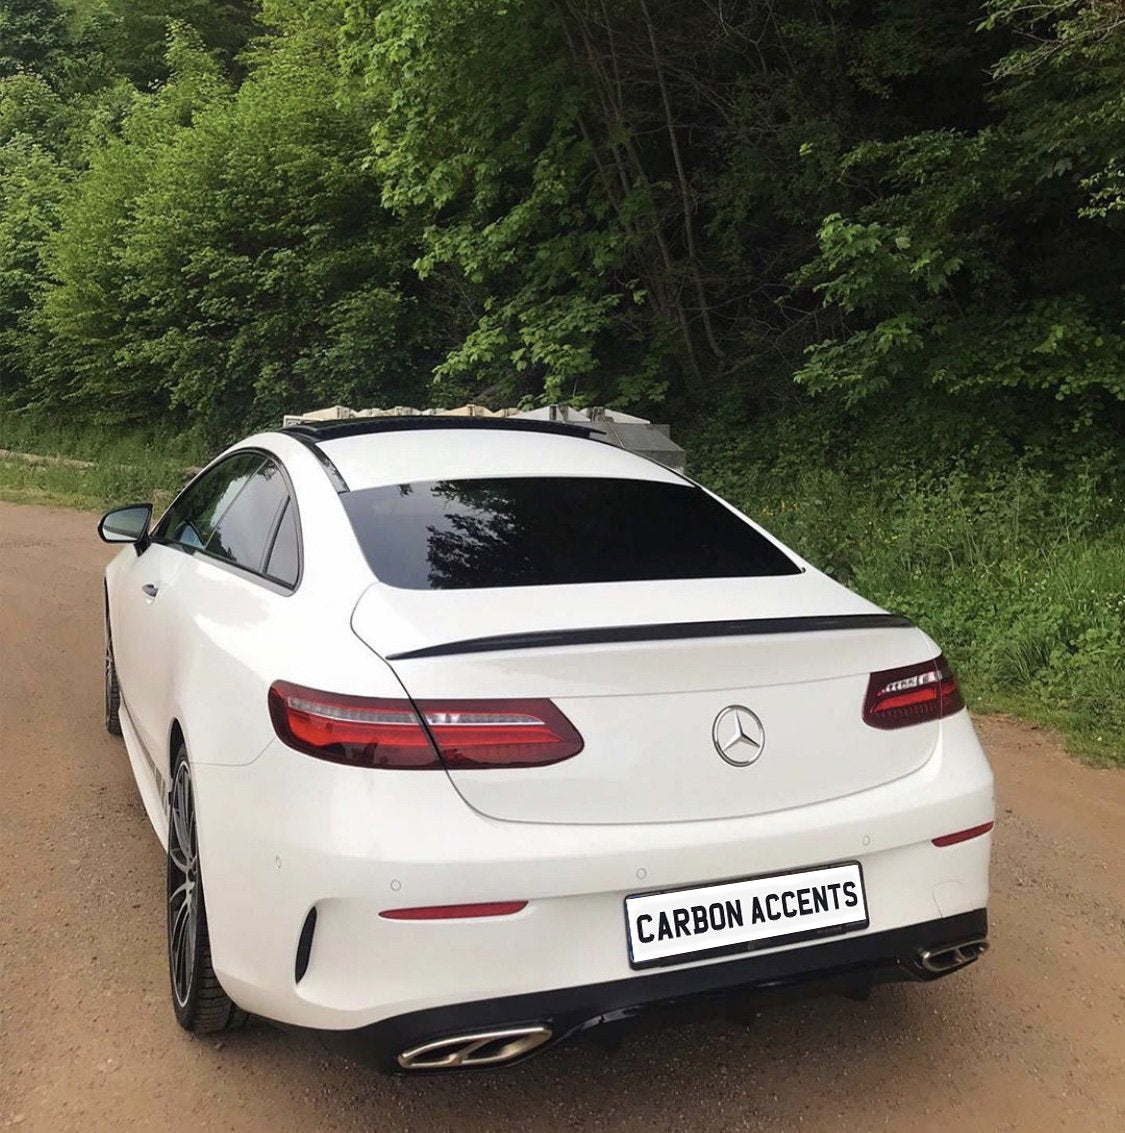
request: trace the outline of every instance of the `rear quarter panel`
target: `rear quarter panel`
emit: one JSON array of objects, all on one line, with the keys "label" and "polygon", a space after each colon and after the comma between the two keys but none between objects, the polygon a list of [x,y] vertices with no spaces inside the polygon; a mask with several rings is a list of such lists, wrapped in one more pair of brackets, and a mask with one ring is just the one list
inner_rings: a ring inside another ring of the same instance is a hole
[{"label": "rear quarter panel", "polygon": [[337,496],[315,458],[300,445],[285,438],[258,437],[246,442],[276,453],[290,474],[299,509],[302,547],[302,575],[296,591],[286,592],[200,555],[194,555],[180,587],[171,687],[174,691],[167,727],[179,721],[192,763],[239,765],[255,760],[274,736],[267,700],[269,686],[278,678],[340,692],[374,696],[401,696],[401,687],[388,666],[360,643],[350,631],[350,615],[358,597],[372,578],[352,536]]}]

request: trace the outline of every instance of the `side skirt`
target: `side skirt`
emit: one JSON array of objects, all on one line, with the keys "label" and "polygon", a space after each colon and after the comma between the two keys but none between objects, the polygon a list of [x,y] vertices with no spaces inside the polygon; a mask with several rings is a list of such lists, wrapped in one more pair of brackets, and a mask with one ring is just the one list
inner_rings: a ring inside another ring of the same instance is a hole
[{"label": "side skirt", "polygon": [[126,702],[122,697],[119,714],[122,726],[123,738],[140,796],[151,825],[163,849],[167,852],[168,836],[166,797],[167,790],[159,771],[140,738],[129,716]]}]

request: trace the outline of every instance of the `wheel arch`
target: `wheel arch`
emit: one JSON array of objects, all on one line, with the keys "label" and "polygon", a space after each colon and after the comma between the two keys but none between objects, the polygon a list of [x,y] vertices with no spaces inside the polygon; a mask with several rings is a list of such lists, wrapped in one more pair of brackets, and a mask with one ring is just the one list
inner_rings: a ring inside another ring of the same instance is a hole
[{"label": "wheel arch", "polygon": [[174,717],[170,723],[167,750],[163,753],[166,761],[164,770],[164,788],[162,792],[162,804],[169,831],[171,826],[170,811],[175,766],[174,761],[179,745],[184,745],[186,762],[188,749],[184,732],[178,718]]},{"label": "wheel arch", "polygon": [[108,587],[108,578],[103,575],[103,613],[105,632],[111,642],[113,637]]},{"label": "wheel arch", "polygon": [[178,718],[174,717],[171,722],[169,733],[169,740],[166,753],[166,763],[170,778],[174,758],[178,745],[182,744],[187,747],[185,734]]}]

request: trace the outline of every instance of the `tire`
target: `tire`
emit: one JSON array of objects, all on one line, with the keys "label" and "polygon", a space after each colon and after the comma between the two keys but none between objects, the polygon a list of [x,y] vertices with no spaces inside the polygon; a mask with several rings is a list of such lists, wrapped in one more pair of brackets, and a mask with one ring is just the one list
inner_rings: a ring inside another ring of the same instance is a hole
[{"label": "tire", "polygon": [[107,604],[105,614],[105,635],[104,721],[106,730],[112,735],[121,736],[120,708],[121,696],[115,666]]},{"label": "tire", "polygon": [[173,1007],[179,1026],[197,1035],[236,1029],[246,1024],[247,1014],[235,1005],[223,990],[213,970],[201,874],[199,868],[193,788],[186,750],[181,742],[174,754],[171,789],[169,800],[166,906],[169,968]]}]

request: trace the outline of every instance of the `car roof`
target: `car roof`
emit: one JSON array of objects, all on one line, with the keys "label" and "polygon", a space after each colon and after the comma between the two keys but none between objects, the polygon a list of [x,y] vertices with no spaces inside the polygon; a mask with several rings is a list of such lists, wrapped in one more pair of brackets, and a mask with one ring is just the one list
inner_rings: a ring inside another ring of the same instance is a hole
[{"label": "car roof", "polygon": [[360,490],[373,487],[424,481],[525,476],[590,476],[683,483],[683,478],[670,469],[601,440],[599,431],[551,422],[506,420],[470,425],[467,418],[419,418],[427,424],[379,428],[316,428],[292,427],[281,432],[311,448],[339,480],[337,490]]}]

